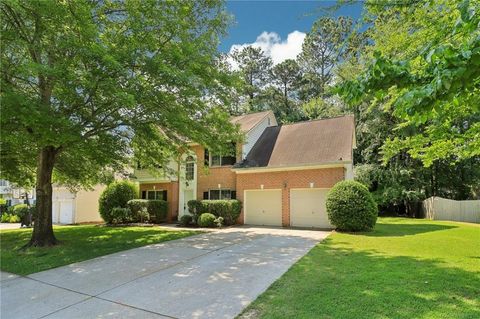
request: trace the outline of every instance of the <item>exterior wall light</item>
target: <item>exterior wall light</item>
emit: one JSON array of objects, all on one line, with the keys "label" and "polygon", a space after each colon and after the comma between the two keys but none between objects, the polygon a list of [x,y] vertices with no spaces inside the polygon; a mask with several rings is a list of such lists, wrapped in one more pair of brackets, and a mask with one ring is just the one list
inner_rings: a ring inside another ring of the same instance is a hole
[{"label": "exterior wall light", "polygon": [[310,188],[314,188],[314,182],[310,182],[310,184],[309,182]]},{"label": "exterior wall light", "polygon": [[264,188],[264,185],[262,184],[261,183],[260,187],[263,191]]}]

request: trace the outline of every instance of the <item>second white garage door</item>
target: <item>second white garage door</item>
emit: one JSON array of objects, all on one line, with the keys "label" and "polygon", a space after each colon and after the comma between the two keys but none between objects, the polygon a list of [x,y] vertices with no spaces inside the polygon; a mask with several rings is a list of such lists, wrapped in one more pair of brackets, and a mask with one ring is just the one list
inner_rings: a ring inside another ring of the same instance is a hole
[{"label": "second white garage door", "polygon": [[251,190],[249,191],[245,191],[245,224],[259,225],[280,226],[282,225],[282,190]]},{"label": "second white garage door", "polygon": [[329,222],[326,210],[326,196],[328,192],[328,189],[290,189],[290,218],[291,226],[302,227],[333,228]]}]

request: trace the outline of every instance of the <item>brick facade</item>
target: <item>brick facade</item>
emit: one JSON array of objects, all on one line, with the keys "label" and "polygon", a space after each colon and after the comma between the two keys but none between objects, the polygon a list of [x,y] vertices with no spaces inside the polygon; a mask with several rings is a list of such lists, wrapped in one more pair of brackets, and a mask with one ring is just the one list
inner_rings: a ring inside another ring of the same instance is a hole
[{"label": "brick facade", "polygon": [[143,183],[139,185],[140,195],[142,194],[142,191],[153,190],[167,190],[167,199],[168,207],[167,222],[171,222],[177,219],[178,213],[178,201],[179,189],[178,182],[171,182],[167,183]]},{"label": "brick facade", "polygon": [[[218,185],[220,184],[222,189],[236,190],[236,174],[231,170],[232,166],[210,167],[205,167],[204,159],[205,151],[203,147],[199,146],[195,146],[193,149],[197,157],[197,199],[203,199],[203,193],[208,191],[211,189],[218,189]],[[240,153],[237,148],[237,161],[241,159],[241,146],[240,148]]]},{"label": "brick facade", "polygon": [[[346,170],[342,167],[335,168],[313,169],[275,172],[251,173],[237,174],[236,181],[237,199],[244,202],[244,191],[247,190],[261,189],[261,184],[266,189],[282,189],[282,225],[286,227],[290,225],[290,189],[295,188],[308,188],[313,181],[313,188],[331,188],[338,182],[344,179]],[[239,218],[239,223],[244,224],[244,214],[243,209]]]}]

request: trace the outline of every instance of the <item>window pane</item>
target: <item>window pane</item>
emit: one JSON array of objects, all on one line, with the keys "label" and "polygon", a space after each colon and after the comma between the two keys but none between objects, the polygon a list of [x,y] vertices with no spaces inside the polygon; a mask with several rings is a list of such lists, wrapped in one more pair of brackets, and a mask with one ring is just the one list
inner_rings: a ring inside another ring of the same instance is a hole
[{"label": "window pane", "polygon": [[221,190],[221,199],[231,199],[231,191],[229,190]]},{"label": "window pane", "polygon": [[186,180],[193,180],[194,178],[194,163],[187,163],[186,166]]},{"label": "window pane", "polygon": [[218,155],[212,155],[211,166],[220,166],[221,162],[220,161],[220,156]]},{"label": "window pane", "polygon": [[155,198],[155,194],[156,195],[155,191],[147,191],[147,199],[152,200],[156,199]]},{"label": "window pane", "polygon": [[210,190],[210,194],[209,199],[212,200],[216,200],[220,199],[220,191],[218,190]]},{"label": "window pane", "polygon": [[236,158],[233,156],[224,156],[226,157],[222,157],[222,166],[225,166],[234,165],[236,161]]}]

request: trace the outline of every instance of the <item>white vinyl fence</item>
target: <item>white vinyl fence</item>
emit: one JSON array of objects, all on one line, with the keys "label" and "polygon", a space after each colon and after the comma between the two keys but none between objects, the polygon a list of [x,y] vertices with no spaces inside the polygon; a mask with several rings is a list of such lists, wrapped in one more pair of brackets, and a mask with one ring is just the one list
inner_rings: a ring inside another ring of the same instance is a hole
[{"label": "white vinyl fence", "polygon": [[424,200],[422,205],[425,216],[425,218],[435,220],[444,220],[465,222],[480,223],[480,200],[469,200],[459,201],[441,198],[442,197],[431,197],[425,200]]}]

